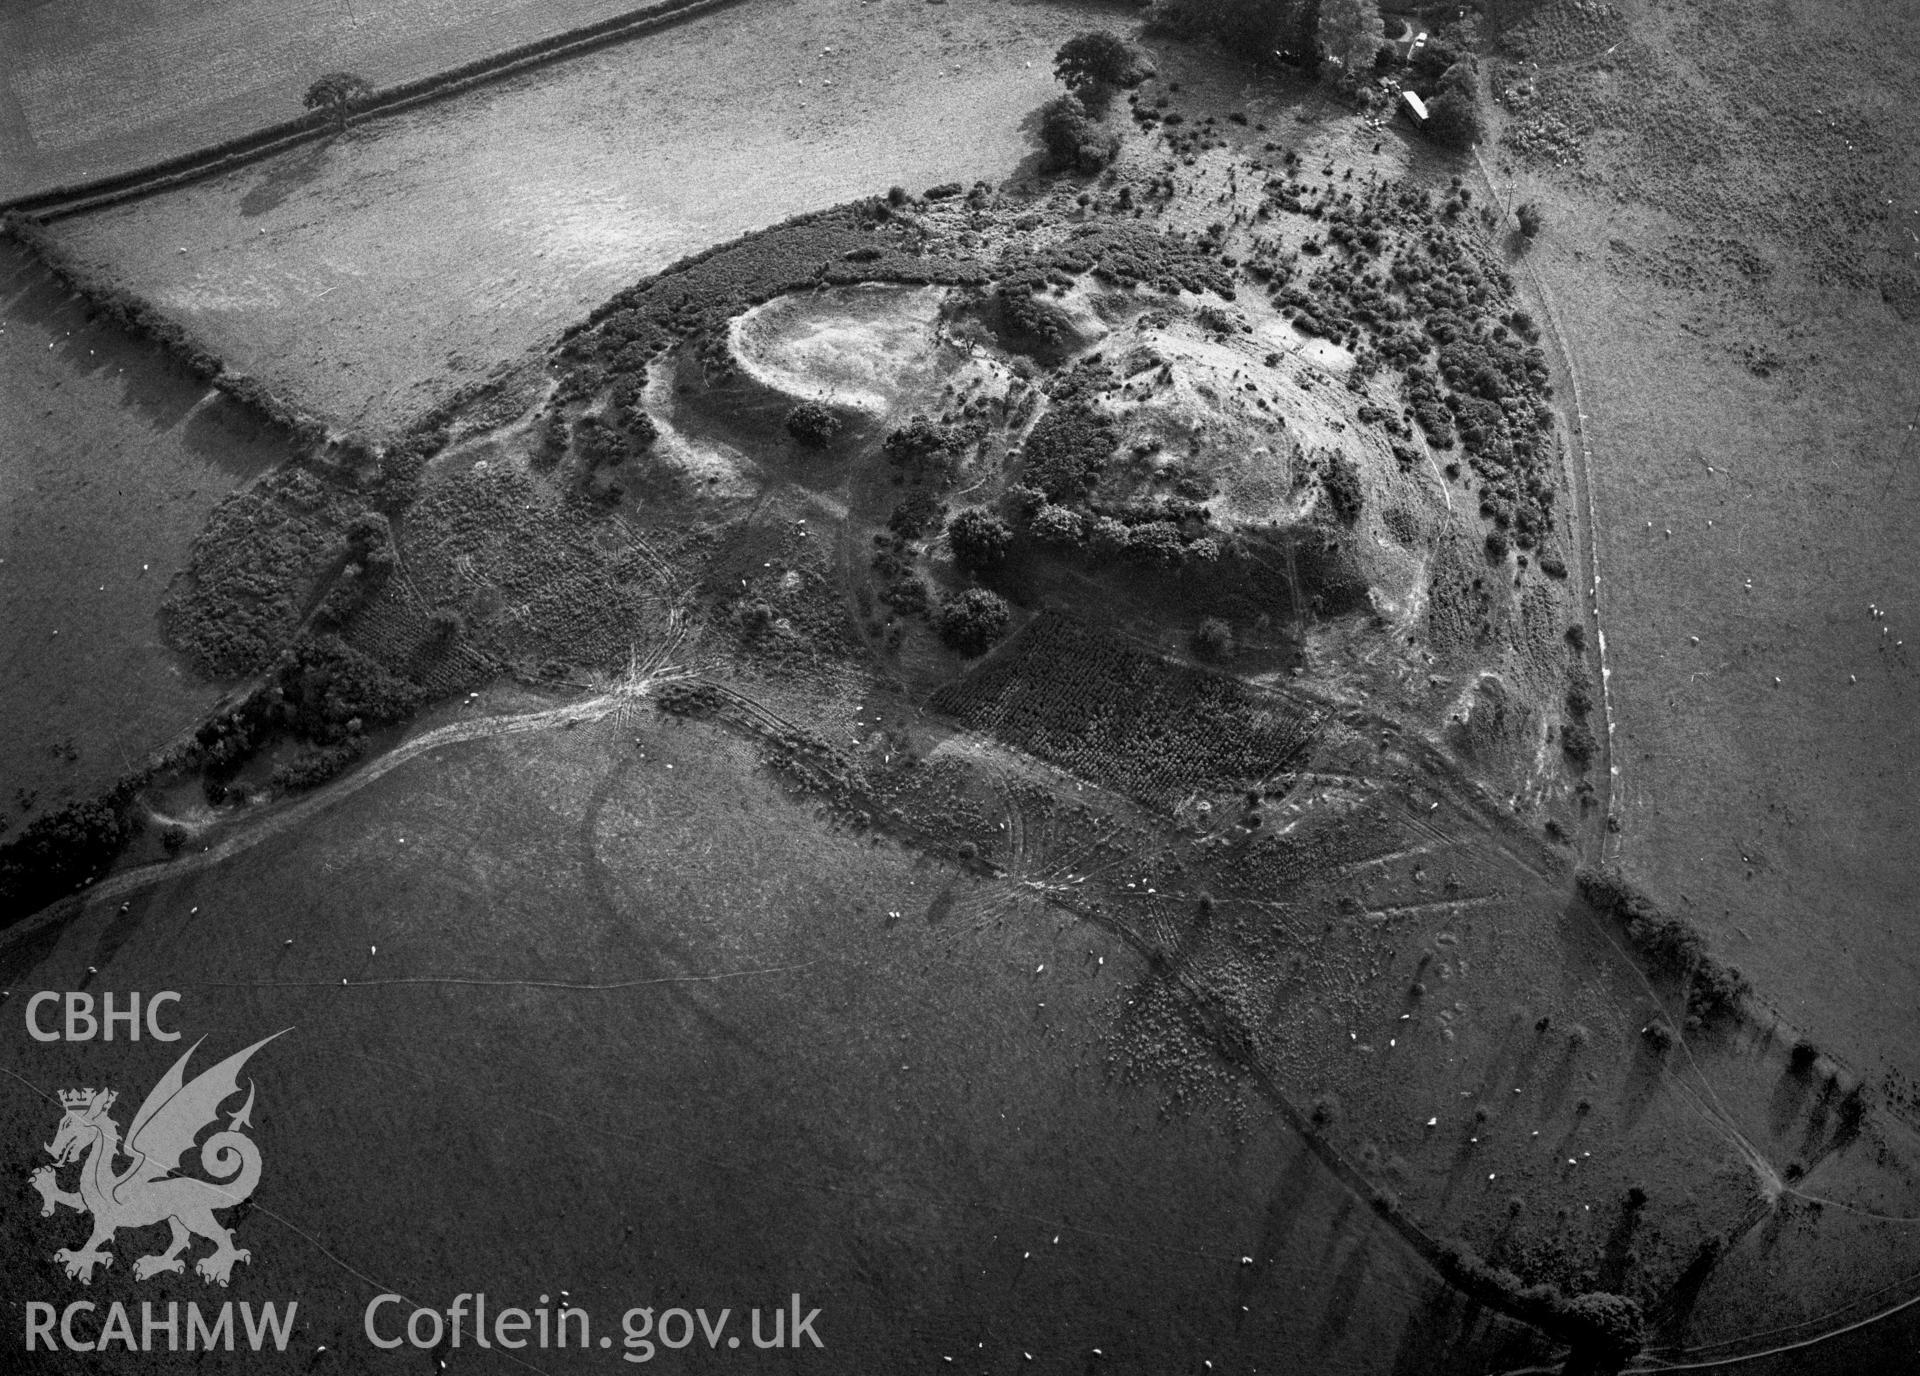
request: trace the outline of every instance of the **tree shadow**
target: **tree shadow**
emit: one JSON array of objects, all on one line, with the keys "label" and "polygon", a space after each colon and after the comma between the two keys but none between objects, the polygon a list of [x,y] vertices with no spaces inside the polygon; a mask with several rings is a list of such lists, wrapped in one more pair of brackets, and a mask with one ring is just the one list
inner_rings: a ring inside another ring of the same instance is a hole
[{"label": "tree shadow", "polygon": [[303,146],[300,151],[288,154],[269,163],[264,174],[241,198],[239,208],[243,217],[252,218],[276,208],[295,192],[309,186],[322,174],[330,160],[336,135]]},{"label": "tree shadow", "polygon": [[66,287],[45,266],[23,253],[9,252],[0,260],[0,305],[10,317],[30,321],[53,335],[54,357],[77,378],[113,375],[119,388],[118,402],[158,433],[175,431],[187,452],[241,480],[250,479],[280,461],[285,450],[276,433],[249,410],[210,390],[208,384],[155,344],[124,329]]},{"label": "tree shadow", "polygon": [[[0,979],[12,984],[24,983],[34,970],[57,953],[61,939],[71,923],[81,910],[77,901],[69,901],[58,918],[44,921],[39,926],[24,934],[0,939]],[[14,918],[28,916],[24,914],[0,914],[0,933],[4,933],[7,924]]]},{"label": "tree shadow", "polygon": [[1435,1282],[1403,1325],[1394,1348],[1388,1376],[1435,1376],[1439,1373],[1499,1371],[1545,1361],[1549,1346],[1537,1331],[1518,1323],[1507,1322],[1473,1298],[1449,1285]]},{"label": "tree shadow", "polygon": [[1769,1100],[1769,1125],[1775,1136],[1783,1135],[1805,1106],[1811,1089],[1811,1075],[1805,1070],[1789,1065],[1782,1073],[1775,1086]]},{"label": "tree shadow", "polygon": [[1518,1234],[1521,1211],[1513,1206],[1504,1211],[1499,1229],[1485,1249],[1485,1259],[1490,1265],[1499,1266],[1505,1265],[1508,1259],[1507,1252]]},{"label": "tree shadow", "polygon": [[1053,180],[1067,180],[1076,185],[1090,185],[1095,179],[1095,174],[1082,174],[1058,167],[1040,138],[1040,110],[1036,108],[1021,119],[1016,127],[1033,145],[1030,151],[1018,161],[1004,179],[1005,184],[1017,187],[1039,187]]},{"label": "tree shadow", "polygon": [[1527,1061],[1525,1053],[1515,1054],[1515,1039],[1523,1023],[1523,1016],[1513,1013],[1508,1019],[1499,1041],[1487,1063],[1485,1072],[1472,1092],[1475,1103],[1481,1103],[1509,1080],[1519,1078],[1519,1066]]},{"label": "tree shadow", "polygon": [[[207,384],[155,350],[149,350],[153,357],[141,360],[142,366],[128,367],[121,376],[120,399],[127,407],[136,412],[157,432],[171,431],[185,424],[191,429],[195,410],[207,397]],[[191,442],[190,447],[207,457],[220,458],[223,446],[210,442],[212,438],[202,431],[197,442]],[[142,348],[140,341],[127,339],[129,348]]]},{"label": "tree shadow", "polygon": [[1327,1228],[1326,1237],[1318,1263],[1323,1269],[1330,1264],[1355,1216],[1358,1204],[1351,1192],[1344,1192]]},{"label": "tree shadow", "polygon": [[[149,891],[140,894],[122,904],[98,934],[89,964],[89,970],[105,971],[121,947],[138,931],[148,911],[153,905],[153,894]],[[94,978],[91,972],[83,982],[83,986]]]},{"label": "tree shadow", "polygon": [[1667,1069],[1666,1053],[1657,1050],[1647,1037],[1636,1031],[1629,1034],[1633,1042],[1627,1054],[1631,1057],[1631,1064],[1621,1105],[1622,1121],[1625,1128],[1631,1131],[1644,1118],[1664,1079]]},{"label": "tree shadow", "polygon": [[1431,1290],[1425,1302],[1411,1317],[1402,1331],[1391,1368],[1392,1376],[1422,1376],[1441,1368],[1444,1353],[1452,1347],[1462,1333],[1472,1329],[1483,1311],[1479,1302],[1450,1286],[1436,1284]]},{"label": "tree shadow", "polygon": [[1537,1112],[1540,1119],[1545,1120],[1556,1116],[1571,1089],[1574,1080],[1581,1044],[1577,1037],[1567,1036],[1561,1055],[1550,1070],[1537,1100]]},{"label": "tree shadow", "polygon": [[1365,1234],[1352,1248],[1332,1280],[1329,1295],[1316,1335],[1316,1343],[1322,1350],[1343,1337],[1362,1291],[1370,1259],[1372,1234]]},{"label": "tree shadow", "polygon": [[1236,1315],[1251,1302],[1251,1296],[1259,1291],[1265,1276],[1276,1259],[1284,1254],[1289,1239],[1298,1224],[1315,1182],[1316,1163],[1312,1159],[1311,1149],[1304,1139],[1297,1139],[1292,1157],[1283,1169],[1263,1215],[1261,1235],[1250,1265],[1239,1268],[1235,1283]]},{"label": "tree shadow", "polygon": [[1837,1080],[1829,1078],[1822,1082],[1820,1092],[1810,1111],[1798,1154],[1803,1158],[1811,1160],[1817,1156],[1826,1137],[1829,1120],[1838,1095]]},{"label": "tree shadow", "polygon": [[1525,1041],[1513,1068],[1511,1076],[1513,1088],[1524,1088],[1530,1081],[1544,1051],[1550,1032],[1550,1027],[1540,1027],[1536,1024]]},{"label": "tree shadow", "polygon": [[1718,1237],[1703,1241],[1687,1266],[1661,1299],[1652,1316],[1652,1328],[1663,1343],[1679,1344],[1684,1341],[1692,1314],[1706,1285],[1726,1248]]},{"label": "tree shadow", "polygon": [[1769,1210],[1766,1222],[1760,1230],[1755,1246],[1758,1255],[1763,1259],[1772,1255],[1788,1223],[1790,1196],[1782,1196]]},{"label": "tree shadow", "polygon": [[1485,1131],[1485,1125],[1470,1117],[1466,1126],[1461,1129],[1459,1140],[1439,1199],[1439,1209],[1444,1214],[1450,1207],[1455,1193],[1464,1181],[1475,1160],[1480,1132]]},{"label": "tree shadow", "polygon": [[1626,1282],[1632,1261],[1632,1243],[1640,1222],[1641,1208],[1630,1201],[1624,1201],[1620,1213],[1603,1247],[1597,1275],[1597,1289],[1619,1293]]},{"label": "tree shadow", "polygon": [[113,406],[141,419],[155,435],[172,432],[190,455],[242,482],[276,465],[286,454],[280,436],[251,412],[219,394],[161,347],[121,327],[63,284],[44,265],[19,251],[0,255],[0,306],[10,318],[31,323],[50,334],[51,355],[74,379],[102,380],[118,389]]}]

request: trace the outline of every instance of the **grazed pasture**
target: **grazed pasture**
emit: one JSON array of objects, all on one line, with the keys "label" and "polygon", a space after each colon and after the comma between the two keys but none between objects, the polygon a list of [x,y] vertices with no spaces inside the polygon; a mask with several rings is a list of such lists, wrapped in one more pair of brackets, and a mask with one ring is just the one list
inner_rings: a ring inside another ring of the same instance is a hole
[{"label": "grazed pasture", "polygon": [[438,0],[225,0],[152,4],[118,0],[83,6],[15,5],[0,15],[0,49],[9,55],[8,79],[0,96],[0,199],[128,170],[300,115],[300,95],[321,72],[347,69],[380,87],[441,71],[498,51],[638,7],[637,0],[484,0],[454,5]]}]

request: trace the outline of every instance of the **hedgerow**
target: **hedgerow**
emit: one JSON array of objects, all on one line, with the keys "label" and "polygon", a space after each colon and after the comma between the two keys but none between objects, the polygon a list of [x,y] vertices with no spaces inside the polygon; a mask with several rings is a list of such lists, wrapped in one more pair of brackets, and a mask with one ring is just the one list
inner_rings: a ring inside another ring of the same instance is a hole
[{"label": "hedgerow", "polygon": [[1609,1292],[1593,1291],[1570,1295],[1552,1285],[1527,1285],[1511,1271],[1490,1264],[1462,1242],[1450,1241],[1439,1244],[1436,1262],[1444,1278],[1474,1297],[1492,1301],[1504,1310],[1544,1328],[1615,1368],[1642,1348],[1645,1340],[1645,1319],[1640,1306],[1631,1299]]},{"label": "hedgerow", "polygon": [[1155,0],[1148,14],[1148,27],[1183,37],[1213,36],[1232,49],[1261,55],[1276,52],[1294,52],[1311,58],[1314,7],[1292,0]]},{"label": "hedgerow", "polygon": [[367,748],[364,737],[355,736],[334,745],[304,752],[290,761],[276,767],[270,776],[270,785],[279,791],[293,792],[313,788],[334,778],[362,756]]},{"label": "hedgerow", "polygon": [[1708,952],[1703,935],[1689,920],[1664,913],[1657,904],[1615,872],[1582,868],[1575,878],[1582,897],[1597,910],[1622,924],[1630,941],[1657,971],[1683,982],[1690,1021],[1705,1022],[1738,1014],[1740,1002],[1751,986],[1738,969],[1722,962]]},{"label": "hedgerow", "polygon": [[131,831],[127,810],[113,801],[93,800],[73,803],[30,821],[16,838],[0,846],[0,928],[58,899],[84,882],[101,874],[124,847]]},{"label": "hedgerow", "polygon": [[279,656],[271,671],[238,705],[200,724],[184,762],[199,769],[213,800],[224,797],[224,787],[252,757],[276,739],[291,738],[314,746],[275,770],[269,777],[270,786],[294,790],[314,787],[332,777],[365,752],[365,730],[406,720],[425,703],[427,692],[332,635],[305,636]]},{"label": "hedgerow", "polygon": [[137,294],[94,273],[71,254],[36,219],[11,211],[0,217],[0,231],[15,241],[71,291],[82,298],[90,315],[156,347],[200,381],[208,382],[259,421],[276,428],[299,449],[315,449],[326,441],[326,428],[316,417],[278,396],[255,377],[227,371],[221,360],[196,334]]},{"label": "hedgerow", "polygon": [[154,344],[199,379],[208,382],[221,372],[222,362],[188,330],[131,291],[99,279],[79,263],[38,222],[14,211],[0,218],[6,232],[73,292],[82,297],[92,312],[134,336]]}]

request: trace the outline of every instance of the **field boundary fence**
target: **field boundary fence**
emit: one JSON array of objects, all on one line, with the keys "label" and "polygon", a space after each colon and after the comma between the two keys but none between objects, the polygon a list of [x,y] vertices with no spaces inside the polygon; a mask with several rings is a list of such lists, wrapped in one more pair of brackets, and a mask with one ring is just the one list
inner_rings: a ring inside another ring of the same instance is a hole
[{"label": "field boundary fence", "polygon": [[[65,218],[151,195],[237,169],[331,134],[335,127],[326,112],[316,111],[140,167],[81,183],[55,187],[0,202],[0,212],[13,212],[47,221]],[[657,0],[653,3],[377,91],[355,110],[354,121],[395,114],[657,29],[743,2],[739,0]]]}]

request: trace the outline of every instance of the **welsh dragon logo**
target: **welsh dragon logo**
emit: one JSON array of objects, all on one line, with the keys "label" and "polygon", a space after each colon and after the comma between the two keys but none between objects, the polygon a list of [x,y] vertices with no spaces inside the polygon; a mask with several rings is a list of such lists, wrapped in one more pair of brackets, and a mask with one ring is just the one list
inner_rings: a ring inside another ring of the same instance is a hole
[{"label": "welsh dragon logo", "polygon": [[[52,1216],[58,1204],[93,1216],[93,1232],[82,1249],[62,1249],[53,1256],[71,1278],[90,1285],[94,1268],[113,1264],[108,1248],[121,1228],[146,1228],[164,1221],[172,1228],[168,1249],[133,1262],[135,1280],[184,1271],[182,1255],[196,1235],[213,1243],[215,1250],[198,1261],[194,1270],[208,1282],[227,1286],[234,1263],[250,1260],[251,1252],[233,1247],[232,1233],[213,1216],[248,1199],[260,1181],[261,1159],[258,1147],[242,1130],[249,1127],[255,1094],[250,1080],[245,1104],[200,1147],[200,1166],[221,1184],[174,1174],[204,1128],[218,1121],[220,1105],[239,1090],[239,1072],[253,1054],[284,1031],[250,1046],[185,1082],[185,1067],[200,1043],[189,1048],[152,1089],[134,1117],[123,1144],[118,1124],[108,1114],[118,1096],[108,1088],[61,1091],[65,1113],[48,1151],[55,1163],[35,1170],[29,1181],[43,1198],[42,1217]],[[59,1188],[57,1171],[79,1160],[78,1193]],[[131,1161],[122,1171],[114,1167],[121,1156]]]}]

